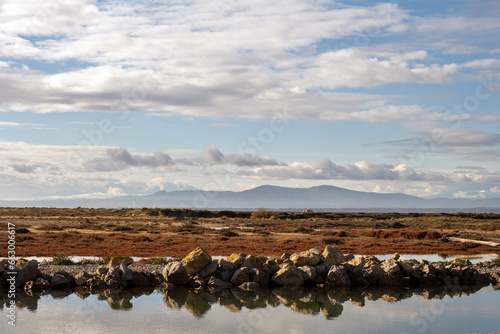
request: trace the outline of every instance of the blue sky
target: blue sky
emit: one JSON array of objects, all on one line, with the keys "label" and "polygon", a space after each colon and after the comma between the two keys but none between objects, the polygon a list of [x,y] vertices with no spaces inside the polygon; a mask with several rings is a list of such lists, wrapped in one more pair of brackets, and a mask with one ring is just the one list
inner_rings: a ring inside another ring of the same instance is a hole
[{"label": "blue sky", "polygon": [[107,197],[128,194],[148,194],[161,190],[195,188],[239,191],[265,184],[295,187],[329,184],[361,191],[398,192],[425,197],[482,198],[500,197],[500,37],[500,4],[496,1],[326,1],[226,1],[130,1],[54,0],[50,2],[2,0],[0,14],[0,199]]}]

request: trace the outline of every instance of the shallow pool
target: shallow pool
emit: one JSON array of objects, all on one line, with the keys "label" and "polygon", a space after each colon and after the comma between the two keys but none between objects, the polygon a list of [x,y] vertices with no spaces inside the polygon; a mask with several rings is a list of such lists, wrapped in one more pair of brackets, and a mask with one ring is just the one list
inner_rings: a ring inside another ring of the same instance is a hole
[{"label": "shallow pool", "polygon": [[0,333],[213,333],[401,333],[494,333],[500,331],[499,311],[500,301],[500,291],[495,291],[490,287],[464,287],[425,289],[403,289],[335,290],[296,288],[284,288],[254,292],[248,292],[237,289],[217,291],[178,289],[163,292],[159,290],[142,291],[135,290],[112,293],[108,291],[92,295],[83,292],[53,291],[49,294],[40,296],[30,296],[19,290],[16,296],[17,301],[16,328],[7,324],[7,307],[9,300],[7,295],[0,295],[1,312]]}]

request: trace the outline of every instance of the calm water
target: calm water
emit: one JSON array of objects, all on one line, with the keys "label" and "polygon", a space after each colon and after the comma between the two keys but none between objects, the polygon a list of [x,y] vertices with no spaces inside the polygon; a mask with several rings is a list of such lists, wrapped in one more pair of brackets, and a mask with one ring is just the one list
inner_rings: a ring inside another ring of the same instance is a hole
[{"label": "calm water", "polygon": [[96,295],[60,291],[41,296],[29,296],[19,291],[16,297],[18,305],[16,328],[7,325],[6,295],[0,295],[1,312],[0,333],[220,333],[422,333],[489,333],[500,332],[500,291],[494,291],[490,286],[483,288],[464,287],[449,289],[434,289],[392,290],[372,289],[361,291],[356,290],[288,289],[283,288],[270,291],[246,292],[239,290],[225,290],[211,293],[205,290],[198,291],[183,289],[170,290],[164,293],[160,291],[125,291],[115,294],[109,292]]}]

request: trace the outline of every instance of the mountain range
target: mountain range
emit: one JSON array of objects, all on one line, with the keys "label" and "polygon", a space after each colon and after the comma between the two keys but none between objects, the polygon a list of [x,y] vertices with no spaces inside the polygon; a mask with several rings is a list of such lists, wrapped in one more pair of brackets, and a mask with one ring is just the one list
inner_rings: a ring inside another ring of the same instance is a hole
[{"label": "mountain range", "polygon": [[68,208],[79,207],[104,208],[139,208],[146,207],[175,208],[253,210],[257,208],[265,208],[273,210],[300,210],[305,209],[338,211],[342,209],[349,211],[417,211],[434,212],[449,211],[500,212],[500,198],[484,199],[458,199],[440,198],[426,199],[414,196],[397,193],[386,194],[380,193],[355,191],[333,186],[317,186],[309,188],[290,188],[266,185],[249,190],[239,192],[227,191],[205,191],[196,189],[186,190],[160,191],[150,195],[124,196],[102,199],[62,199],[23,201],[0,201],[0,206],[9,207],[64,207]]}]

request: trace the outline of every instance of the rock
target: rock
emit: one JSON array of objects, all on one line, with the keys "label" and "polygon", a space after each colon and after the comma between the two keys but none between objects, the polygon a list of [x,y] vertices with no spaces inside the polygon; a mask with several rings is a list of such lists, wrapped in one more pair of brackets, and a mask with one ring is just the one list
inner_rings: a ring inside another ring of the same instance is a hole
[{"label": "rock", "polygon": [[381,262],[377,257],[370,255],[369,256],[365,256],[365,262],[366,260],[365,266],[377,265],[381,263]]},{"label": "rock", "polygon": [[408,276],[413,269],[413,263],[409,261],[403,261],[398,263],[402,271]]},{"label": "rock", "polygon": [[297,269],[301,271],[301,272],[303,279],[305,283],[315,283],[315,278],[316,280],[317,273],[315,268],[311,266],[302,266]]},{"label": "rock", "polygon": [[237,269],[233,275],[231,279],[231,283],[236,286],[238,286],[245,282],[249,282],[250,280],[250,272],[249,268],[245,267],[240,267],[242,268]]},{"label": "rock", "polygon": [[387,274],[391,276],[395,276],[400,273],[400,268],[397,262],[391,260],[387,260],[382,263],[381,267],[384,271]]},{"label": "rock", "polygon": [[0,260],[0,275],[1,277],[3,273],[6,269],[8,265],[8,260],[4,259],[2,260]]},{"label": "rock", "polygon": [[199,276],[204,278],[210,276],[214,275],[216,272],[218,267],[216,263],[214,262],[210,262],[209,264],[205,266],[202,270],[199,271]]},{"label": "rock", "polygon": [[399,261],[400,257],[400,254],[396,253],[395,253],[391,256],[390,260],[393,261]]},{"label": "rock", "polygon": [[32,293],[33,291],[37,291],[45,289],[47,289],[51,286],[50,282],[45,279],[41,278],[37,278],[36,281],[31,281],[27,282],[24,286],[24,290],[28,293]]},{"label": "rock", "polygon": [[101,266],[97,269],[96,270],[95,274],[101,276],[101,275],[105,275],[108,271],[110,269],[104,266]]},{"label": "rock", "polygon": [[190,253],[185,257],[181,261],[183,265],[188,276],[196,275],[199,271],[209,264],[212,260],[211,256],[200,247],[198,247]]},{"label": "rock", "polygon": [[133,272],[132,270],[128,268],[128,266],[123,263],[122,263],[119,268],[120,274],[120,280],[124,283],[131,280],[133,277]]},{"label": "rock", "polygon": [[326,276],[326,275],[328,271],[326,267],[327,266],[322,265],[318,265],[314,267],[316,271],[318,276]]},{"label": "rock", "polygon": [[279,270],[271,279],[272,282],[278,285],[285,286],[303,286],[304,282],[301,271],[297,269],[290,267],[286,267]]},{"label": "rock", "polygon": [[254,282],[245,282],[238,286],[241,289],[247,291],[254,291],[259,289],[260,288],[259,284],[258,284]]},{"label": "rock", "polygon": [[69,283],[69,281],[64,275],[58,274],[51,278],[50,285],[51,288],[64,288],[68,287]]},{"label": "rock", "polygon": [[348,264],[354,267],[359,267],[363,268],[366,263],[366,261],[364,257],[358,257],[347,261]]},{"label": "rock", "polygon": [[121,281],[115,278],[113,278],[107,282],[108,287],[111,289],[115,290],[119,290],[123,288],[123,285]]},{"label": "rock", "polygon": [[23,286],[26,282],[36,280],[37,277],[39,273],[38,264],[37,260],[32,260],[27,263],[25,267],[17,272],[16,281],[15,287],[19,287]]},{"label": "rock", "polygon": [[99,290],[103,290],[107,288],[107,286],[105,282],[101,279],[98,277],[95,276],[93,277],[87,281],[87,285],[89,286],[90,290],[94,291]]},{"label": "rock", "polygon": [[231,283],[223,281],[220,279],[216,278],[212,276],[209,281],[208,284],[210,287],[221,288],[231,288],[233,285]]},{"label": "rock", "polygon": [[343,261],[344,262],[351,261],[351,260],[355,258],[356,257],[352,254],[346,254],[345,256],[344,254]]},{"label": "rock", "polygon": [[341,263],[342,262],[344,257],[341,251],[337,248],[333,246],[329,245],[327,246],[326,246],[322,254],[321,260],[326,267],[329,268],[333,265],[337,265]]},{"label": "rock", "polygon": [[282,254],[280,258],[281,260],[285,260],[290,258],[291,256],[291,254],[287,252],[286,252]]},{"label": "rock", "polygon": [[222,271],[232,271],[234,272],[238,267],[233,262],[229,262],[223,259],[220,259],[218,262],[218,269],[220,269]]},{"label": "rock", "polygon": [[163,275],[166,281],[175,285],[183,285],[187,283],[189,278],[183,265],[180,261],[176,261],[172,262],[169,262],[165,267],[163,270]]},{"label": "rock", "polygon": [[189,287],[196,288],[202,288],[205,286],[205,282],[199,275],[195,275],[197,276],[190,277],[187,284]]},{"label": "rock", "polygon": [[76,285],[81,286],[81,285],[85,285],[89,279],[90,279],[94,276],[84,271],[81,272],[75,275],[75,277],[74,277]]},{"label": "rock", "polygon": [[255,283],[259,285],[261,287],[269,287],[270,275],[264,271],[258,269],[254,269],[250,271],[250,280]]},{"label": "rock", "polygon": [[107,268],[119,267],[121,264],[125,264],[127,266],[131,265],[133,263],[133,259],[132,259],[129,257],[124,258],[118,257],[112,257],[108,263],[107,266]]},{"label": "rock", "polygon": [[374,285],[378,284],[380,278],[384,276],[385,274],[384,270],[382,269],[380,265],[372,265],[368,267],[365,266],[362,273],[362,277],[367,280],[370,284],[374,284]]},{"label": "rock", "polygon": [[225,261],[229,262],[234,264],[236,270],[243,262],[245,259],[247,255],[248,254],[243,253],[241,254],[233,254],[226,258]]},{"label": "rock", "polygon": [[346,269],[341,265],[333,265],[328,272],[325,282],[325,285],[330,286],[334,286],[347,287],[351,285],[351,281],[348,274]]},{"label": "rock", "polygon": [[426,264],[421,267],[421,272],[424,274],[430,275],[434,275],[436,274],[436,270],[432,264]]},{"label": "rock", "polygon": [[500,283],[500,274],[498,273],[495,273],[491,274],[490,278],[493,285],[496,285]]},{"label": "rock", "polygon": [[303,266],[312,266],[316,265],[320,262],[321,258],[321,255],[319,250],[315,248],[314,248],[307,251],[304,251],[299,253],[295,253],[290,256],[290,260],[298,267]]},{"label": "rock", "polygon": [[247,255],[244,261],[242,262],[241,267],[255,268],[259,268],[266,263],[267,259],[267,257],[259,255]]},{"label": "rock", "polygon": [[132,279],[130,281],[130,285],[136,287],[142,287],[149,286],[153,285],[152,281],[147,278],[143,273],[139,272],[133,271]]},{"label": "rock", "polygon": [[228,282],[230,282],[235,272],[236,271],[224,271],[220,272],[220,277],[223,281]]},{"label": "rock", "polygon": [[123,265],[128,266],[132,265],[134,262],[134,260],[132,258],[128,257],[126,258],[122,261],[122,263]]}]

